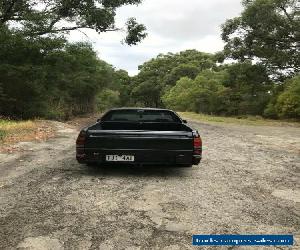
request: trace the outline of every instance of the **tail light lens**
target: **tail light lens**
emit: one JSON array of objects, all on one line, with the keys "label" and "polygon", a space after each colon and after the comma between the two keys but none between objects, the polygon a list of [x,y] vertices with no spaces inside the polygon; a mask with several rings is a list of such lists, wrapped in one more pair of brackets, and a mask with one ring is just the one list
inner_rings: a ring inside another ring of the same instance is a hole
[{"label": "tail light lens", "polygon": [[85,131],[81,131],[76,141],[76,145],[79,146],[83,146],[85,144],[86,138],[86,133]]},{"label": "tail light lens", "polygon": [[198,137],[194,137],[194,154],[201,154],[202,152],[202,141],[200,136],[196,136]]}]

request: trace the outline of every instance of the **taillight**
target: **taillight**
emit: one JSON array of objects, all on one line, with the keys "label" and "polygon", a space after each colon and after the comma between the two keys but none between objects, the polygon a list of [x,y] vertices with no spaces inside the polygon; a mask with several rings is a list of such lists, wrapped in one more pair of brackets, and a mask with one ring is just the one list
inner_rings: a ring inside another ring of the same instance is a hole
[{"label": "taillight", "polygon": [[196,137],[194,137],[194,144],[193,142],[194,146],[194,154],[202,154],[202,141],[200,136],[199,135]]},{"label": "taillight", "polygon": [[81,131],[76,141],[76,145],[81,146],[83,146],[85,143],[86,137],[86,133],[85,131]]},{"label": "taillight", "polygon": [[194,137],[194,148],[200,148],[202,146],[202,142],[200,137],[196,137],[195,139]]}]

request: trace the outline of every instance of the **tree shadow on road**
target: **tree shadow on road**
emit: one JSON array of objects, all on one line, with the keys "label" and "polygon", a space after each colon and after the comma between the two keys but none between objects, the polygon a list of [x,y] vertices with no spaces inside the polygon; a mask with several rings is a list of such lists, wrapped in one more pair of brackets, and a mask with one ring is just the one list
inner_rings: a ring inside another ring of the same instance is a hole
[{"label": "tree shadow on road", "polygon": [[84,175],[102,177],[100,176],[107,177],[109,176],[118,177],[134,176],[139,177],[184,177],[190,175],[192,168],[173,166],[149,165],[137,166],[124,164],[120,165],[116,164],[110,165],[106,165],[94,164],[88,166],[84,165],[80,166],[81,173]]}]

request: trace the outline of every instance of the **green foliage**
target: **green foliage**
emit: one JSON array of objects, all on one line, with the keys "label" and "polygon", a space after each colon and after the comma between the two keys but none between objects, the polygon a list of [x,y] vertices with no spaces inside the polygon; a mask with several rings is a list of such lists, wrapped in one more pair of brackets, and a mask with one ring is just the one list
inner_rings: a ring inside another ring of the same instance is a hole
[{"label": "green foliage", "polygon": [[146,27],[142,24],[138,24],[135,18],[130,18],[126,23],[127,31],[127,35],[124,41],[129,45],[135,45],[137,44],[147,36],[146,29]]},{"label": "green foliage", "polygon": [[[35,37],[47,34],[60,35],[72,30],[87,28],[95,30],[99,33],[110,31],[116,31],[121,30],[115,26],[115,18],[117,8],[130,4],[139,4],[142,0],[76,0],[72,1],[60,0],[44,0],[39,2],[28,0],[17,1],[15,0],[0,0],[0,27],[8,26],[27,37]],[[127,31],[127,35],[125,42],[130,45],[136,44],[146,37],[145,26],[137,23],[134,18],[130,18],[126,23]]]},{"label": "green foliage", "polygon": [[187,77],[191,79],[195,79],[195,78],[198,74],[200,70],[198,67],[191,64],[181,64],[171,70],[171,72],[167,75],[166,80],[166,84],[170,85],[174,85],[179,79],[183,77]]},{"label": "green foliage", "polygon": [[157,83],[153,78],[148,78],[150,79],[146,80],[134,87],[131,93],[132,97],[136,100],[136,103],[141,103],[143,107],[144,106],[149,107],[157,107],[161,106],[161,92],[163,88],[163,86],[161,83]]},{"label": "green foliage", "polygon": [[216,67],[215,57],[211,54],[201,52],[194,50],[188,50],[175,54],[171,53],[165,54],[161,54],[140,66],[139,65],[140,72],[134,80],[134,87],[132,91],[132,96],[138,104],[139,102],[144,106],[152,106],[156,107],[163,106],[161,96],[171,87],[175,85],[177,80],[185,76],[194,79],[200,71],[207,69],[211,69]]},{"label": "green foliage", "polygon": [[193,94],[192,90],[196,88],[197,88],[195,82],[187,77],[184,77],[177,81],[176,85],[169,90],[162,98],[166,106],[178,111],[193,111],[193,107],[191,107],[192,102],[191,98],[194,97]]},{"label": "green foliage", "polygon": [[256,64],[253,65],[250,61],[246,61],[242,63],[237,63],[230,65],[226,65],[222,68],[228,73],[227,77],[224,82],[224,86],[229,89],[224,93],[224,106],[223,113],[227,115],[238,115],[242,114],[251,115],[262,115],[263,111],[270,100],[271,95],[268,93],[271,89],[273,84],[270,80],[265,68],[262,65]]},{"label": "green foliage", "polygon": [[278,118],[277,112],[276,110],[273,102],[269,102],[264,111],[263,116],[267,118],[276,119]]},{"label": "green foliage", "polygon": [[[127,103],[130,90],[129,87],[131,80],[127,73],[116,72],[112,66],[101,60],[97,56],[91,45],[86,43],[69,44],[64,38],[64,34],[69,31],[84,28],[89,28],[101,32],[119,30],[115,25],[116,8],[129,4],[139,4],[141,0],[120,0],[104,1],[100,0],[76,1],[54,0],[40,1],[38,8],[36,2],[28,0],[20,1],[9,0],[5,1],[0,1],[0,115],[18,118],[43,117],[53,119],[67,119],[74,115],[82,114],[94,111],[99,102],[102,89],[104,98],[111,97],[114,105]],[[126,24],[127,34],[125,41],[128,45],[136,44],[146,37],[144,25],[138,24],[135,19],[131,17]],[[123,85],[122,78],[126,78],[128,85]],[[117,101],[114,93],[120,93]]]},{"label": "green foliage", "polygon": [[[119,30],[115,25],[116,8],[130,4],[139,4],[142,0],[90,0],[78,1],[55,0],[39,1],[38,9],[35,1],[0,0],[0,115],[19,118],[42,117],[53,119],[67,119],[71,116],[121,106],[134,106],[169,107],[176,110],[210,114],[242,116],[249,115],[262,115],[274,118],[300,118],[300,90],[299,75],[291,78],[299,73],[300,65],[300,57],[298,43],[300,26],[296,0],[243,0],[245,8],[240,17],[228,20],[222,27],[222,37],[226,44],[224,50],[215,54],[204,53],[196,50],[188,50],[177,53],[160,54],[139,67],[140,73],[136,76],[131,78],[125,70],[116,70],[110,65],[98,58],[91,45],[86,43],[68,43],[64,37],[66,32],[83,28],[95,29],[98,33]],[[130,18],[126,23],[124,43],[135,45],[147,36],[144,25],[138,24],[134,18]],[[218,64],[228,58],[240,60],[231,64]],[[277,80],[272,82],[269,78]]]},{"label": "green foliage", "polygon": [[285,82],[285,90],[278,96],[277,101],[275,105],[275,109],[277,113],[280,118],[300,118],[300,75],[297,76]]},{"label": "green foliage", "polygon": [[3,141],[7,134],[7,132],[3,130],[0,130],[0,141]]},{"label": "green foliage", "polygon": [[61,39],[47,38],[49,37],[28,40],[18,33],[14,34],[5,29],[1,38],[4,42],[0,46],[0,111],[2,115],[21,118],[40,117],[66,119],[73,115],[81,114],[93,111],[95,104],[95,95],[108,84],[113,81],[114,75],[114,71],[112,67],[106,63],[98,59],[90,44],[83,43],[69,44]]},{"label": "green foliage", "polygon": [[222,84],[222,80],[224,80],[225,74],[224,72],[216,72],[209,70],[205,70],[198,75],[194,80],[186,77],[182,78],[177,82],[175,86],[170,89],[163,97],[164,102],[166,106],[176,110],[183,111],[189,111],[205,113],[218,113],[218,110],[220,101],[219,96],[225,88]]},{"label": "green foliage", "polygon": [[114,75],[113,86],[111,86],[112,91],[113,90],[117,90],[119,93],[119,101],[118,106],[134,106],[134,102],[131,97],[131,92],[133,88],[133,81],[131,77],[129,76],[127,71],[123,70],[117,70]]},{"label": "green foliage", "polygon": [[[181,64],[170,70],[170,73],[161,87],[164,90],[157,93],[162,95],[155,98],[162,98],[164,105],[180,111],[190,111],[210,114],[233,115],[262,115],[271,97],[270,91],[273,85],[269,78],[265,68],[261,65],[253,65],[249,60],[245,62],[219,66],[214,65],[209,69],[200,69],[196,67],[197,63],[193,65],[187,64]],[[145,91],[142,99],[145,101],[152,96],[151,93]],[[144,82],[138,86],[145,90]],[[148,80],[151,75],[148,70]],[[172,81],[175,80],[175,87]],[[147,90],[151,85],[150,82]],[[154,84],[156,82],[154,77]]]},{"label": "green foliage", "polygon": [[106,86],[103,90],[99,91],[96,97],[96,107],[98,111],[103,111],[107,110],[111,108],[129,106],[134,106],[134,102],[132,101],[131,94],[133,86],[132,79],[125,70],[118,70],[113,72],[111,81],[107,82]]},{"label": "green foliage", "polygon": [[109,89],[105,89],[99,93],[96,98],[96,100],[97,110],[101,111],[105,111],[111,108],[118,107],[120,102],[120,93],[117,91],[116,91]]},{"label": "green foliage", "polygon": [[243,3],[245,8],[240,17],[229,19],[222,27],[222,37],[226,44],[224,51],[225,56],[243,61],[246,59],[255,59],[266,65],[270,73],[285,77],[294,74],[300,70],[299,32],[300,28],[299,11],[298,0],[244,0]]}]

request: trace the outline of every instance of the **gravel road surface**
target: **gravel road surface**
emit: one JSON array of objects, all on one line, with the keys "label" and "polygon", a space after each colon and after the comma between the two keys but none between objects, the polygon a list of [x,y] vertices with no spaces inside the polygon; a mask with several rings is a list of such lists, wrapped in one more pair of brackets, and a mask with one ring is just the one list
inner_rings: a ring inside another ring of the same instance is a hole
[{"label": "gravel road surface", "polygon": [[[296,241],[292,249],[300,249],[300,128],[290,127],[243,126],[224,124],[213,125],[196,122],[191,122],[192,126],[200,131],[204,142],[204,158],[199,166],[191,168],[151,167],[133,167],[127,166],[103,167],[99,166],[89,167],[77,163],[75,159],[75,141],[78,131],[69,125],[56,122],[55,125],[58,129],[57,137],[41,143],[32,142],[20,144],[26,151],[8,155],[0,154],[0,249],[161,249],[197,249],[191,245],[192,234],[293,234]],[[287,249],[283,247],[251,247],[251,249]],[[249,247],[224,247],[221,249],[250,249]],[[208,247],[200,249],[217,249]]]}]

